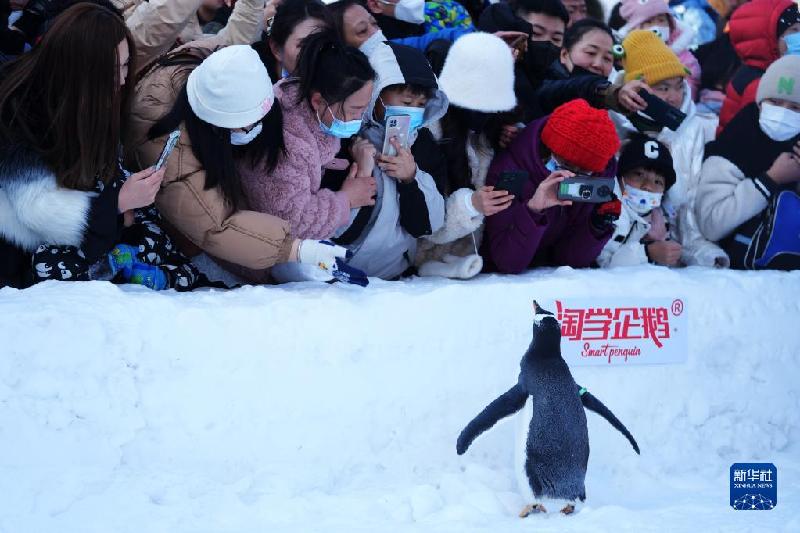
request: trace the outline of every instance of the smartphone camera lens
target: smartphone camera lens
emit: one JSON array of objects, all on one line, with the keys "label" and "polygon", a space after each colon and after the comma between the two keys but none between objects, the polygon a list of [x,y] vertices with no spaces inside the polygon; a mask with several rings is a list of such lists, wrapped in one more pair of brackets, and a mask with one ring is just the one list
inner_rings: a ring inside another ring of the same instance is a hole
[{"label": "smartphone camera lens", "polygon": [[602,197],[607,197],[611,196],[611,191],[609,187],[604,185],[598,189],[598,195]]}]

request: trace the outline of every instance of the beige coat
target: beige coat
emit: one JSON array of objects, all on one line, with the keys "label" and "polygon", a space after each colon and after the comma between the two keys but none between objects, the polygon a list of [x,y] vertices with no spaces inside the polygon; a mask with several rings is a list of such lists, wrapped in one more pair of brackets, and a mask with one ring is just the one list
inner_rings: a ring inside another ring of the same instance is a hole
[{"label": "beige coat", "polygon": [[[226,203],[220,191],[216,188],[205,190],[205,172],[194,154],[183,124],[181,139],[167,161],[164,181],[156,199],[156,205],[183,252],[193,257],[201,250],[218,259],[258,271],[262,276],[266,268],[288,260],[293,240],[288,223],[274,216],[247,210],[234,211]],[[125,142],[127,163],[130,168],[146,168],[156,162],[165,143],[166,136],[152,140],[147,139],[148,130],[172,108],[194,65],[181,64],[176,66],[162,66],[149,70],[137,84]],[[196,58],[199,62],[221,47],[217,39],[205,39],[184,46],[170,53],[167,57],[179,56]],[[260,280],[260,276],[254,274],[253,279]]]},{"label": "beige coat", "polygon": [[[113,4],[122,11],[137,47],[136,65],[140,72],[159,56],[170,50],[179,41],[184,43],[209,37],[203,34],[196,15],[203,0],[112,0]],[[227,24],[215,37],[220,45],[249,44],[259,39],[263,26],[266,0],[238,0]]]}]

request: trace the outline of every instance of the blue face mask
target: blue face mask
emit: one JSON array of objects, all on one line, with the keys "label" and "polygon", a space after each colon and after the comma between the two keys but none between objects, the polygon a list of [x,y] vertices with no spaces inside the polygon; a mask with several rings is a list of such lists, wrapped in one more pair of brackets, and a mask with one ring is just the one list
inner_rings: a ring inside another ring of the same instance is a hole
[{"label": "blue face mask", "polygon": [[410,116],[410,130],[416,130],[422,127],[424,123],[424,118],[425,108],[420,108],[416,107],[384,105],[385,112],[384,114],[386,118],[393,116]]},{"label": "blue face mask", "polygon": [[800,32],[794,33],[784,36],[783,39],[787,46],[787,55],[800,55]]},{"label": "blue face mask", "polygon": [[321,129],[325,134],[343,139],[352,137],[360,131],[362,123],[362,120],[358,119],[350,121],[343,121],[339,119],[334,115],[330,108],[328,108],[328,112],[330,113],[333,120],[331,126],[327,126],[320,120],[318,114],[317,116]]}]

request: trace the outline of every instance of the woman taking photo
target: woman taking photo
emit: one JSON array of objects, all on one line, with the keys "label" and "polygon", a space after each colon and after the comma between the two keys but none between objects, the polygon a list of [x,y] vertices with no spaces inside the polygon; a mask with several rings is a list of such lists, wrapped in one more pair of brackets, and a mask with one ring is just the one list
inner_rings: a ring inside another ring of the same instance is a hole
[{"label": "woman taking photo", "polygon": [[120,15],[93,3],[75,4],[58,16],[38,46],[5,68],[0,86],[0,241],[4,247],[1,265],[0,284],[20,286],[47,279],[68,280],[112,279],[116,281],[140,283],[156,289],[168,288],[189,289],[197,282],[195,270],[173,248],[158,227],[158,215],[150,207],[164,173],[150,169],[131,175],[122,169],[119,161],[121,128],[131,86],[129,78],[134,69],[130,59],[136,55],[133,40]]},{"label": "woman taking photo", "polygon": [[[300,238],[327,239],[350,222],[352,209],[374,204],[375,184],[371,168],[359,168],[358,164],[351,164],[348,177],[338,192],[320,188],[324,168],[334,168],[344,161],[335,157],[340,148],[341,139],[350,138],[361,130],[363,115],[370,104],[375,74],[364,54],[344,44],[332,29],[312,34],[305,40],[294,76],[275,85],[275,94],[284,118],[283,132],[286,148],[272,168],[262,163],[243,161],[239,168],[248,205],[255,210],[288,220],[293,233]],[[364,158],[357,151],[368,148],[362,143],[354,150],[353,159],[357,162]]]},{"label": "woman taking photo", "polygon": [[155,200],[183,252],[191,256],[204,252],[227,267],[237,265],[236,273],[254,282],[266,281],[267,270],[277,263],[300,262],[335,264],[337,255],[343,256],[345,252],[315,241],[303,243],[295,237],[287,222],[276,217],[246,209],[238,165],[259,166],[271,170],[285,153],[281,106],[275,106],[271,81],[256,52],[248,46],[234,46],[217,50],[213,38],[188,44],[170,53],[144,75],[137,86],[128,137],[130,150],[128,159],[133,164],[143,166],[157,159],[170,132],[179,128],[182,136],[165,166],[164,184]]}]

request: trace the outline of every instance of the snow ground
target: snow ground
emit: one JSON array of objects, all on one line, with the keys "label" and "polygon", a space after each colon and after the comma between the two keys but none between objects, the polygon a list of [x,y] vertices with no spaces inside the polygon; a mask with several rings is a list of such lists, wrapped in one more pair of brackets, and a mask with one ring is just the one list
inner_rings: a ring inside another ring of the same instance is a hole
[{"label": "snow ground", "polygon": [[[800,531],[800,413],[800,302],[800,273],[739,273],[693,269],[678,271],[649,267],[608,271],[546,270],[516,277],[484,276],[470,282],[443,281],[375,282],[367,289],[336,285],[301,285],[186,294],[160,293],[102,283],[46,283],[24,291],[0,290],[0,513],[0,532],[331,532],[712,531]],[[637,457],[623,437],[596,415],[588,414],[591,444],[586,505],[576,516],[515,517],[524,504],[513,473],[514,423],[507,420],[479,438],[464,457],[455,454],[456,435],[485,405],[515,382],[520,357],[529,341],[531,298],[684,295],[691,322],[687,365],[573,368],[574,377],[608,405],[636,436],[643,453]],[[728,469],[733,462],[774,462],[778,468],[778,505],[773,511],[735,512],[728,505]]]}]

